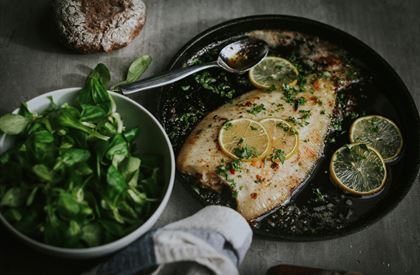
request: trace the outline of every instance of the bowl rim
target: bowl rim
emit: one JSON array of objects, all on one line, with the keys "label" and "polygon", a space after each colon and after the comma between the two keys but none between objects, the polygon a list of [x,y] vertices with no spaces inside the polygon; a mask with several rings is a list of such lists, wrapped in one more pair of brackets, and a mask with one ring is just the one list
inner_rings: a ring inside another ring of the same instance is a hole
[{"label": "bowl rim", "polygon": [[[6,228],[19,238],[26,242],[32,246],[47,251],[58,253],[62,255],[79,256],[85,256],[91,254],[97,254],[100,256],[109,251],[109,253],[122,248],[134,241],[150,229],[161,215],[168,202],[172,192],[175,178],[175,158],[171,143],[161,123],[144,107],[132,99],[117,93],[109,91],[112,97],[118,98],[126,101],[134,105],[148,116],[158,127],[163,136],[170,155],[170,175],[164,195],[159,205],[148,219],[136,229],[128,234],[112,242],[97,246],[86,248],[66,248],[47,244],[29,237],[15,229],[3,216],[0,212],[0,221],[4,224]],[[64,88],[51,91],[32,98],[27,101],[28,105],[33,101],[54,96],[61,93],[73,93],[81,89],[81,87],[72,87],[68,88]],[[5,138],[6,134],[3,134],[1,139]],[[18,108],[12,112],[17,112]]]}]

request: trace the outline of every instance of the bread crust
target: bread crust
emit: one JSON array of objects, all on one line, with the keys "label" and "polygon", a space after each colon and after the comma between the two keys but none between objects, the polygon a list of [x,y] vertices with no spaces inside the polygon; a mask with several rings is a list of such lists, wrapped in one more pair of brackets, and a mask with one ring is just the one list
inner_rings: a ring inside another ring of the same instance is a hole
[{"label": "bread crust", "polygon": [[82,53],[109,52],[127,46],[140,32],[145,24],[146,16],[146,7],[143,0],[54,0],[53,3],[56,25],[62,42],[67,47]]}]

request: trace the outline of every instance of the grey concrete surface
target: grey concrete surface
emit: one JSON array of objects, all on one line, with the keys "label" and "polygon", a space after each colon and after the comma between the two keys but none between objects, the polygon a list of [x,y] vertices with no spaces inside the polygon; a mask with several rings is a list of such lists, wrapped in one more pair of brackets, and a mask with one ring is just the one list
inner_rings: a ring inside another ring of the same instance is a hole
[{"label": "grey concrete surface", "polygon": [[[80,55],[69,51],[58,44],[50,22],[49,1],[0,0],[0,114],[10,111],[18,106],[20,102],[51,90],[81,85],[90,67],[102,62],[110,66],[114,81],[120,80],[132,59],[143,54],[150,54],[154,60],[146,75],[156,74],[163,71],[174,54],[193,36],[214,25],[233,18],[258,14],[285,14],[303,16],[333,25],[363,40],[385,58],[402,77],[419,106],[420,102],[420,76],[419,72],[420,56],[420,0],[399,0],[354,0],[350,1],[330,0],[299,1],[291,0],[179,0],[147,0],[148,16],[144,32],[127,47],[109,54]],[[419,274],[420,236],[420,186],[418,180],[400,205],[382,220],[360,232],[332,240],[313,242],[276,242],[255,238],[251,247],[240,269],[242,274],[264,274],[268,267],[280,263],[311,266],[332,269],[356,270],[372,274]],[[2,230],[0,234],[0,274],[74,274],[91,266],[93,262],[78,262],[55,259],[40,254],[14,240],[10,235]],[[176,184],[170,203],[157,224],[162,225],[192,214],[200,207],[180,185]],[[132,97],[155,113],[158,95],[155,90]]]}]

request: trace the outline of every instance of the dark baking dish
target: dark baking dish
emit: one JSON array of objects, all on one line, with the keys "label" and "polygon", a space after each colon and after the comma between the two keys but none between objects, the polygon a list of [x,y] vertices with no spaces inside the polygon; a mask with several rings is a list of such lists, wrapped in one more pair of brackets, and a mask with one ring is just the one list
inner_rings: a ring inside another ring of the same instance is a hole
[{"label": "dark baking dish", "polygon": [[[350,53],[356,59],[363,63],[364,67],[368,69],[375,82],[377,89],[378,97],[373,99],[371,112],[379,112],[387,115],[399,125],[404,139],[405,148],[402,156],[397,163],[392,164],[391,173],[391,182],[379,199],[374,199],[374,205],[367,199],[361,202],[357,207],[367,207],[365,211],[355,220],[343,227],[335,230],[328,230],[307,234],[293,234],[258,228],[254,228],[255,233],[272,239],[300,241],[306,241],[332,238],[358,231],[373,223],[386,215],[403,199],[416,179],[420,163],[420,118],[414,101],[401,79],[388,63],[371,48],[356,38],[338,29],[322,23],[299,17],[280,15],[262,15],[235,19],[215,26],[203,32],[192,39],[178,52],[170,63],[168,70],[178,68],[201,50],[218,41],[222,41],[239,36],[246,32],[254,30],[291,30],[317,36],[334,44]],[[162,91],[159,109],[160,119],[164,126],[166,125],[165,111],[165,101],[174,96],[171,92],[172,87],[165,87]],[[191,182],[178,174],[178,180],[189,186]],[[195,193],[190,192],[204,203],[208,203]]]}]

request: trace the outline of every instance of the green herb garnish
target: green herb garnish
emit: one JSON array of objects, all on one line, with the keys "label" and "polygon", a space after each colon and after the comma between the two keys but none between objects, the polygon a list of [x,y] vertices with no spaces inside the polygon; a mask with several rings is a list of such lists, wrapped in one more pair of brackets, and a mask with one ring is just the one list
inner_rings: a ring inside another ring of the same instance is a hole
[{"label": "green herb garnish", "polygon": [[292,127],[290,127],[284,123],[278,122],[276,125],[276,127],[281,129],[286,132],[290,135],[296,134],[296,130]]},{"label": "green herb garnish", "polygon": [[236,188],[236,184],[233,179],[229,178],[229,174],[233,174],[241,169],[241,164],[240,160],[234,160],[225,164],[223,163],[216,168],[216,173],[220,176],[225,179],[228,184],[231,188],[232,192],[232,197],[236,198],[238,194],[238,190]]},{"label": "green herb garnish", "polygon": [[233,150],[234,155],[238,157],[240,159],[250,159],[258,155],[255,149],[256,148],[245,146],[237,146],[239,147],[235,147]]},{"label": "green herb garnish", "polygon": [[198,112],[197,113],[193,112],[186,112],[188,113],[183,113],[181,116],[176,118],[176,120],[183,122],[185,124],[191,124],[193,125],[199,121],[199,117],[202,116],[202,113]]},{"label": "green herb garnish", "polygon": [[[232,88],[228,82],[227,78],[222,81],[218,80],[218,78],[214,77],[210,72],[206,71],[201,73],[196,74],[194,78],[196,82],[200,85],[206,90],[207,90],[224,98],[228,98],[229,99],[233,98],[234,94],[236,93],[235,89]],[[224,73],[220,73],[220,77],[221,77],[225,74]]]},{"label": "green herb garnish", "polygon": [[370,120],[369,131],[374,132],[372,133],[377,133],[379,132],[379,128],[380,120],[376,118],[374,118]]},{"label": "green herb garnish", "polygon": [[285,155],[283,150],[279,149],[273,149],[273,151],[271,155],[271,160],[274,162],[279,161],[283,164],[285,160]]},{"label": "green herb garnish", "polygon": [[303,127],[309,125],[309,122],[305,120],[307,119],[302,119],[302,117],[298,118],[293,117],[289,116],[286,120],[288,122],[294,125],[300,126]]},{"label": "green herb garnish", "polygon": [[259,105],[254,104],[254,106],[250,109],[246,111],[249,113],[255,115],[263,111],[264,110],[266,110],[264,104],[257,104]]},{"label": "green herb garnish", "polygon": [[297,110],[299,106],[303,105],[306,103],[306,99],[303,97],[298,97],[299,93],[304,92],[304,88],[306,83],[306,79],[301,77],[299,81],[301,82],[301,86],[291,86],[287,84],[282,85],[283,89],[283,97],[286,102],[292,104],[296,110]]},{"label": "green herb garnish", "polygon": [[275,84],[273,84],[267,89],[265,89],[269,92],[272,92],[276,90],[277,88]]},{"label": "green herb garnish", "polygon": [[223,124],[223,128],[226,130],[231,129],[229,128],[233,127],[233,124],[229,121],[227,121]]},{"label": "green herb garnish", "polygon": [[297,97],[296,103],[297,101],[297,105],[304,105],[306,103],[306,99],[303,97],[299,97],[298,99]]},{"label": "green herb garnish", "polygon": [[313,190],[313,194],[315,197],[314,201],[318,203],[325,203],[327,202],[326,195],[322,194],[320,190],[318,189],[320,188],[316,188],[314,189]]},{"label": "green herb garnish", "polygon": [[227,179],[229,174],[227,173],[231,171],[231,170],[236,171],[240,171],[241,167],[241,161],[239,160],[234,160],[232,161],[227,163],[223,165],[223,164],[218,166],[216,169],[216,173],[221,176]]},{"label": "green herb garnish", "polygon": [[300,119],[303,120],[304,120],[308,119],[311,115],[311,111],[309,110],[299,110],[299,112],[301,115]]},{"label": "green herb garnish", "polygon": [[181,89],[184,91],[188,91],[190,89],[190,85],[184,85],[186,86],[181,86]]}]

